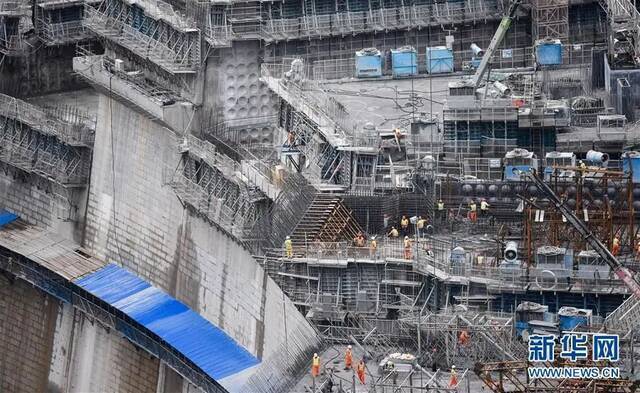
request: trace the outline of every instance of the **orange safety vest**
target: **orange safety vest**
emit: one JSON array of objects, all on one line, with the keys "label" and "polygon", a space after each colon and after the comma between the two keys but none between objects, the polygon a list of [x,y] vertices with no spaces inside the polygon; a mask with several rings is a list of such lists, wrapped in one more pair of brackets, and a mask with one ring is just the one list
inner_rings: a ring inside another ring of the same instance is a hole
[{"label": "orange safety vest", "polygon": [[459,338],[459,343],[464,346],[465,345],[467,344],[470,337],[469,333],[465,330],[464,330],[460,333]]},{"label": "orange safety vest", "polygon": [[408,227],[409,224],[409,220],[407,219],[402,219],[401,222],[401,227],[405,228]]},{"label": "orange safety vest", "polygon": [[357,367],[357,374],[359,379],[362,384],[365,384],[365,366],[363,362],[360,362]]},{"label": "orange safety vest", "polygon": [[457,374],[455,370],[451,370],[451,375],[449,383],[449,387],[452,388],[456,387],[458,384]]},{"label": "orange safety vest", "polygon": [[349,349],[348,348],[345,354],[345,364],[347,368],[351,368],[352,366],[352,351]]}]

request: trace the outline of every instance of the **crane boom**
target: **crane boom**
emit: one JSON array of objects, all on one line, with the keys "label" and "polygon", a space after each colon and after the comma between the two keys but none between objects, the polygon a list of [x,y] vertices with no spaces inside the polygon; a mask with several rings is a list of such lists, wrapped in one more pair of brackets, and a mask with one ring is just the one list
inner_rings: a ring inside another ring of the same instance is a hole
[{"label": "crane boom", "polygon": [[592,233],[584,222],[578,218],[572,209],[564,203],[558,196],[539,176],[535,170],[531,169],[530,171],[525,172],[542,192],[546,195],[549,200],[554,206],[578,232],[598,254],[604,260],[637,298],[640,298],[640,285],[629,270],[625,266],[621,264],[603,243]]},{"label": "crane boom", "polygon": [[472,79],[472,83],[473,87],[477,88],[486,72],[489,63],[497,47],[501,43],[509,28],[517,10],[522,0],[511,0],[507,13],[503,18],[490,43],[488,48],[485,52],[479,65]]}]

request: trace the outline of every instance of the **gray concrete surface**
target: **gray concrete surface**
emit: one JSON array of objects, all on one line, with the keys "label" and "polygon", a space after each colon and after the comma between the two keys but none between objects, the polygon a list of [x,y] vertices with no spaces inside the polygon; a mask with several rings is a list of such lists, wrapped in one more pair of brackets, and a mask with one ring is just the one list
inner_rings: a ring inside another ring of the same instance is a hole
[{"label": "gray concrete surface", "polygon": [[[171,188],[163,184],[163,172],[166,167],[175,168],[180,158],[177,148],[179,140],[173,132],[158,125],[125,105],[101,95],[95,145],[102,147],[95,150],[87,216],[85,247],[99,257],[115,261],[188,304],[210,321],[221,328],[252,353],[262,359],[262,365],[242,375],[242,380],[234,379],[226,386],[233,391],[251,392],[252,378],[263,378],[260,369],[264,364],[270,374],[274,371],[271,361],[276,362],[284,372],[279,381],[272,379],[272,383],[285,383],[288,377],[285,371],[316,345],[315,331],[242,245],[229,235],[211,225],[182,205]],[[288,353],[281,351],[286,342]]]}]

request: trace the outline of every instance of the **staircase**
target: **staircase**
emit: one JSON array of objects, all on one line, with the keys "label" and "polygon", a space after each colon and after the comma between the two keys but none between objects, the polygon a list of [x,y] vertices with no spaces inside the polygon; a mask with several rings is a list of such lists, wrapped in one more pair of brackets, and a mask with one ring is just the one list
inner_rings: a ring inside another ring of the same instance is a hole
[{"label": "staircase", "polygon": [[323,242],[335,242],[347,239],[351,241],[361,230],[351,213],[344,205],[340,197],[334,195],[318,193],[313,200],[291,234],[291,238],[294,244],[298,244],[302,245],[310,243],[316,240]]},{"label": "staircase", "polygon": [[281,248],[286,236],[291,233],[291,228],[295,228],[301,217],[307,210],[313,201],[315,196],[316,191],[314,187],[310,185],[302,175],[295,173],[288,173],[285,183],[273,204],[269,213],[259,222],[253,228],[253,232],[251,236],[263,246],[261,247]]}]

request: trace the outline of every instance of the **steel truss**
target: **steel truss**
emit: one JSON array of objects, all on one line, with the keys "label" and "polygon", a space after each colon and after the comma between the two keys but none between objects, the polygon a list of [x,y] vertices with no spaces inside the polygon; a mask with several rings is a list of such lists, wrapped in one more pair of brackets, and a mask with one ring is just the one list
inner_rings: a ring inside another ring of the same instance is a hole
[{"label": "steel truss", "polygon": [[147,59],[172,74],[189,73],[194,73],[200,68],[201,60],[201,45],[200,30],[194,27],[192,23],[174,12],[170,5],[159,1],[153,4],[144,1],[133,4],[120,0],[103,0],[97,8],[90,5],[85,5],[84,25],[98,35],[127,49],[143,59]]},{"label": "steel truss", "polygon": [[559,39],[564,43],[568,39],[569,33],[569,13],[568,8],[569,4],[568,0],[534,0],[532,3],[532,15],[533,35],[534,39]]}]

